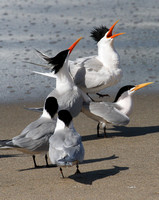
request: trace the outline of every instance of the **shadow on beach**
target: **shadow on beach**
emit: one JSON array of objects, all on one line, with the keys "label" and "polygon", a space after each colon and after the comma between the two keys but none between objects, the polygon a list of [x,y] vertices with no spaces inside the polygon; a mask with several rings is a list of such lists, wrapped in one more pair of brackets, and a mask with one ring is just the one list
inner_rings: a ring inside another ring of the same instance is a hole
[{"label": "shadow on beach", "polygon": [[72,179],[77,182],[88,185],[92,185],[93,182],[97,180],[105,178],[111,176],[113,176],[119,173],[120,171],[127,170],[130,168],[128,167],[122,167],[114,166],[113,168],[107,169],[96,170],[82,173],[77,175],[77,174],[72,175],[68,177],[68,178]]},{"label": "shadow on beach", "polygon": [[[85,164],[93,163],[100,162],[108,160],[116,159],[120,157],[117,157],[119,156],[113,155],[109,157],[101,158],[89,159],[85,160],[81,163],[80,164],[80,165]],[[50,168],[54,168],[58,166],[51,164],[48,165],[50,166],[43,165],[36,167],[37,168],[33,167],[24,169],[17,170],[20,172],[32,170],[45,169]]]},{"label": "shadow on beach", "polygon": [[[108,138],[115,137],[133,137],[149,134],[151,134],[159,132],[159,126],[155,126],[141,127],[134,127],[114,126],[113,128],[107,129],[107,133],[106,133]],[[104,138],[104,134],[102,131],[100,134],[100,137],[97,137],[96,133],[94,134],[83,136],[82,137],[82,141],[95,140],[103,139]]]},{"label": "shadow on beach", "polygon": [[41,166],[34,167],[23,169],[17,170],[20,172],[34,170],[43,169],[56,168],[57,166],[58,165],[50,164],[48,165],[50,166],[43,165],[39,165]]},{"label": "shadow on beach", "polygon": [[110,130],[113,130],[114,132],[114,130],[118,132],[113,133],[112,136],[119,137],[117,136],[124,137],[134,137],[143,135],[156,133],[159,132],[159,126],[155,126],[141,127],[123,127],[125,126],[121,127],[123,126],[120,127],[114,126],[114,128]]},{"label": "shadow on beach", "polygon": [[0,155],[0,159],[3,158],[9,158],[12,157],[10,158],[15,157],[22,157],[24,155],[20,154],[7,154],[5,155]]},{"label": "shadow on beach", "polygon": [[91,163],[100,162],[108,160],[116,159],[119,158],[119,157],[115,155],[111,155],[113,156],[103,158],[89,159],[85,160],[80,164],[87,164]]}]

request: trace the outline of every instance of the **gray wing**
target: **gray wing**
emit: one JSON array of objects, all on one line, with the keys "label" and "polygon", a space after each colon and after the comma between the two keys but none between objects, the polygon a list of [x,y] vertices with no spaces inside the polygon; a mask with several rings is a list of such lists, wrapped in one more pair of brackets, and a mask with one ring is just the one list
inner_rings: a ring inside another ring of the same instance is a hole
[{"label": "gray wing", "polygon": [[58,101],[59,109],[60,110],[64,109],[70,111],[70,112],[72,116],[72,117],[76,117],[81,111],[83,102],[84,101],[82,93],[80,89],[79,90],[76,86],[74,87],[73,88],[73,89],[66,92],[62,95],[58,95],[60,94],[55,90],[54,90],[48,95],[49,96],[47,97],[52,96],[56,97],[57,101]]},{"label": "gray wing", "polygon": [[[24,132],[18,136],[17,136],[12,139],[12,143],[13,147],[17,147],[32,151],[46,151],[48,150],[49,140],[50,136],[54,133],[55,125],[56,125],[56,121],[50,120],[45,120],[42,118],[41,118],[38,120],[26,127],[25,131],[25,135]],[[7,144],[10,145],[11,145],[11,143]]]},{"label": "gray wing", "polygon": [[62,158],[57,161],[57,164],[61,166],[71,166],[75,164],[83,161],[84,157],[84,152],[85,154],[83,145],[82,143],[74,147],[71,147],[65,151],[66,153],[65,157]]},{"label": "gray wing", "polygon": [[55,134],[50,138],[50,143],[52,147],[58,150],[66,150],[64,149],[72,147],[76,146],[81,143],[81,136],[77,133],[78,134],[74,134],[74,131],[72,129],[66,128],[62,130],[57,131],[59,132]]},{"label": "gray wing", "polygon": [[40,117],[40,118],[32,122],[27,126],[26,127],[21,133],[21,134],[15,137],[19,137],[20,135],[23,136],[27,134],[30,130],[35,131],[33,130],[38,130],[38,126],[39,128],[44,122],[43,118]]},{"label": "gray wing", "polygon": [[81,136],[76,132],[75,133],[72,129],[72,132],[69,133],[65,140],[64,145],[65,151],[67,155],[64,159],[64,161],[70,163],[68,162],[72,162],[77,161],[82,162],[84,157],[84,148],[81,140]]},{"label": "gray wing", "polygon": [[113,104],[114,103],[100,102],[91,102],[88,104],[84,104],[84,107],[83,112],[88,116],[95,119],[95,120],[99,121],[103,119],[109,123],[111,123],[115,125],[126,125],[130,122],[129,117],[119,111]]},{"label": "gray wing", "polygon": [[69,129],[65,128],[65,134],[64,147],[67,148],[74,147],[80,144],[81,142],[81,136],[74,130],[76,129]]},{"label": "gray wing", "polygon": [[84,153],[84,149],[81,141],[81,137],[78,133],[73,131],[73,130],[65,128],[64,130],[60,131],[55,135],[52,136],[49,141],[50,143],[50,148],[49,152],[52,148],[52,152],[51,159],[53,160],[54,164],[55,162],[59,165],[73,165],[73,162],[77,161],[81,162],[83,161]]},{"label": "gray wing", "polygon": [[69,63],[69,68],[70,72],[73,77],[75,84],[79,86],[81,88],[96,88],[98,85],[98,87],[104,83],[105,82],[103,81],[108,78],[106,78],[104,79],[103,73],[100,74],[101,69],[103,68],[103,64],[94,56],[93,57],[89,57],[84,59],[80,62],[76,61],[72,62]]},{"label": "gray wing", "polygon": [[54,131],[56,124],[56,120],[50,119],[43,119],[43,117],[41,120],[41,124],[36,127],[36,128],[29,131],[28,132],[26,136],[26,137],[30,138],[29,137],[33,139],[38,139],[46,135],[50,135],[51,133],[51,136],[54,132]]}]

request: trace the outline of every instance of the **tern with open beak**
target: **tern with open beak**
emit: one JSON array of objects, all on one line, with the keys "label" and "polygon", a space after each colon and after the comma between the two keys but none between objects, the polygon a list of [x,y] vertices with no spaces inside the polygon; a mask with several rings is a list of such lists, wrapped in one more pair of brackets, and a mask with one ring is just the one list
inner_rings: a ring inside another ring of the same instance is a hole
[{"label": "tern with open beak", "polygon": [[[68,69],[73,79],[75,84],[86,93],[96,93],[108,87],[110,87],[118,83],[120,80],[122,76],[122,71],[119,65],[119,56],[114,47],[114,38],[115,38],[120,35],[125,34],[123,33],[117,33],[113,34],[113,30],[115,26],[118,22],[119,20],[112,25],[110,29],[106,27],[102,26],[98,28],[94,28],[94,29],[91,33],[91,37],[97,42],[98,52],[98,54],[89,56],[88,57],[78,58],[74,61],[68,60]],[[39,51],[37,51],[40,57],[41,57],[50,64],[51,64],[50,60],[52,59]],[[51,73],[45,73],[37,72],[33,71],[42,75],[44,75],[53,77],[57,78]],[[51,68],[48,66],[30,62],[29,63],[41,66],[48,68]]]},{"label": "tern with open beak", "polygon": [[122,76],[122,70],[120,69],[119,62],[119,56],[114,47],[114,38],[120,35],[124,34],[125,33],[121,33],[113,34],[113,30],[118,21],[112,25],[110,29],[107,28],[103,26],[96,28],[91,32],[91,36],[97,43],[98,50],[98,54],[93,56],[85,57],[77,59],[74,61],[70,61],[69,64],[69,68],[70,72],[73,77],[75,84],[81,88],[81,89],[87,93],[95,93],[100,91],[106,88],[114,85],[118,83],[120,80]]}]

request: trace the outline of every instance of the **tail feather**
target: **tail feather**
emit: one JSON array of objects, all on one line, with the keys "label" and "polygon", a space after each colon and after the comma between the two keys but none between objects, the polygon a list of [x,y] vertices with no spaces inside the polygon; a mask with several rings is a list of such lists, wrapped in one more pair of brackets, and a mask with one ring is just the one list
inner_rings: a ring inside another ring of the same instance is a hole
[{"label": "tail feather", "polygon": [[33,73],[38,74],[49,77],[54,78],[56,78],[56,75],[51,72],[47,73],[44,73],[36,71],[32,71]]},{"label": "tail feather", "polygon": [[38,55],[44,59],[44,60],[49,61],[50,59],[51,58],[39,51],[40,50],[35,49],[35,50],[38,54]]},{"label": "tail feather", "polygon": [[30,64],[43,67],[47,69],[50,69],[50,66],[46,65],[44,65],[32,62],[26,61],[24,61],[22,62]]},{"label": "tail feather", "polygon": [[12,140],[0,140],[0,150],[2,150],[7,149],[5,150],[13,148]]},{"label": "tail feather", "polygon": [[66,158],[60,159],[58,160],[57,163],[58,166],[72,166],[77,163],[77,160],[72,159],[68,156],[64,157]]},{"label": "tail feather", "polygon": [[24,109],[32,111],[39,112],[41,113],[43,111],[43,107],[36,107],[38,108],[34,107],[36,108],[32,107],[28,108],[29,107],[24,107]]}]

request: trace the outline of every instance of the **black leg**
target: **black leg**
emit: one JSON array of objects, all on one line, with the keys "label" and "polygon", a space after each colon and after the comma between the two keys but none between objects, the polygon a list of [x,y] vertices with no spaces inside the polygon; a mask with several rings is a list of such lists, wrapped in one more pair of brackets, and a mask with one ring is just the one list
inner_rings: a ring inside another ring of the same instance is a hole
[{"label": "black leg", "polygon": [[64,177],[63,172],[61,167],[60,166],[60,170],[62,177],[63,179]]},{"label": "black leg", "polygon": [[98,98],[102,98],[106,96],[111,97],[107,94],[105,94],[95,93],[100,97]]},{"label": "black leg", "polygon": [[46,167],[49,167],[48,161],[48,157],[46,153],[45,155]]},{"label": "black leg", "polygon": [[93,98],[91,97],[90,96],[88,93],[86,93],[89,98],[94,102],[95,102]]},{"label": "black leg", "polygon": [[37,168],[38,167],[36,163],[35,156],[36,155],[31,156],[33,157],[34,167]]},{"label": "black leg", "polygon": [[106,130],[106,124],[103,129],[104,129],[104,137],[107,137]]},{"label": "black leg", "polygon": [[81,174],[81,173],[79,169],[79,165],[77,163],[76,168],[77,168],[75,174]]},{"label": "black leg", "polygon": [[97,137],[99,137],[99,135],[100,123],[98,123],[97,128]]}]

